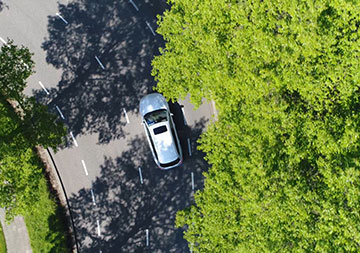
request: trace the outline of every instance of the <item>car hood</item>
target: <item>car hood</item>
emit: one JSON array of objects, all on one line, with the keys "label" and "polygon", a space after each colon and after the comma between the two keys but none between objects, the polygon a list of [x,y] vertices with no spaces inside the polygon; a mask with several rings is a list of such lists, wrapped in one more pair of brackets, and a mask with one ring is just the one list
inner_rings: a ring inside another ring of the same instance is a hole
[{"label": "car hood", "polygon": [[[175,145],[176,145],[175,141],[171,133],[171,130],[168,122],[161,122],[163,123],[156,124],[150,127],[149,129],[154,141],[154,147],[158,156],[158,159],[161,164],[164,164],[172,162],[178,158],[179,158],[179,154],[178,153]],[[153,129],[159,127],[163,126],[165,125],[168,131],[158,134],[155,135]]]},{"label": "car hood", "polygon": [[161,109],[168,109],[166,105],[167,105],[167,103],[165,99],[161,94],[157,93],[153,93],[147,95],[140,100],[140,113],[143,118],[147,113]]}]

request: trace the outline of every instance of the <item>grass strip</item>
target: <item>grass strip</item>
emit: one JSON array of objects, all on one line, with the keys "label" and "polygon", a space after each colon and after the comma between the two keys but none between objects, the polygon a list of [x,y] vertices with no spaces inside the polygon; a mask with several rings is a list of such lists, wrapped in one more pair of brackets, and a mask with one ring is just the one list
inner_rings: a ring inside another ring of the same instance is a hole
[{"label": "grass strip", "polygon": [[6,253],[7,251],[6,243],[4,235],[3,230],[1,223],[0,224],[0,253]]},{"label": "grass strip", "polygon": [[40,198],[28,213],[24,217],[30,239],[30,241],[33,252],[68,252],[70,251],[68,235],[67,228],[65,221],[64,212],[60,204],[57,203],[53,194],[49,191],[46,178],[44,177],[40,182],[39,188],[40,194]]}]

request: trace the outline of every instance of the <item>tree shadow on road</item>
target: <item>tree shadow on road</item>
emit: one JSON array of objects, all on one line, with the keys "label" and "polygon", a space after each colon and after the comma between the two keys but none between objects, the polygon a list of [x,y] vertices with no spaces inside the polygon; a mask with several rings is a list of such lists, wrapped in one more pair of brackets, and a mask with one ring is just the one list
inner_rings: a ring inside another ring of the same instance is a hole
[{"label": "tree shadow on road", "polygon": [[[151,75],[151,61],[154,55],[158,53],[158,48],[163,45],[163,39],[158,35],[154,36],[148,26],[149,24],[155,31],[156,15],[161,13],[162,9],[156,10],[149,8],[148,3],[138,4],[139,12],[128,1],[98,0],[78,0],[65,5],[59,4],[59,13],[65,22],[58,16],[50,16],[48,26],[49,36],[43,43],[42,47],[47,53],[46,60],[56,68],[63,71],[61,79],[56,89],[50,90],[50,95],[46,96],[42,90],[33,91],[38,100],[52,108],[56,113],[55,106],[60,108],[65,118],[66,123],[75,136],[85,133],[97,133],[99,144],[105,144],[114,139],[120,138],[126,135],[122,127],[126,124],[123,108],[128,112],[137,112],[140,98],[151,91],[155,83]],[[98,61],[103,65],[104,70]]]},{"label": "tree shadow on road", "polygon": [[[76,226],[81,252],[140,252],[189,252],[187,243],[183,238],[183,229],[174,227],[176,212],[194,203],[193,197],[191,171],[195,179],[195,190],[202,188],[202,172],[207,170],[208,165],[204,162],[202,153],[198,151],[193,152],[191,159],[185,159],[184,165],[167,171],[163,171],[157,168],[151,155],[145,136],[138,136],[129,142],[130,148],[114,159],[110,157],[104,157],[104,161],[101,167],[101,174],[92,184],[96,205],[93,204],[91,189],[83,189],[69,199]],[[205,126],[206,121],[202,118],[191,131],[194,139],[199,137]],[[146,247],[146,232],[147,228],[149,232],[149,245]],[[139,168],[140,166],[143,178],[143,185],[140,181]],[[100,226],[100,236],[99,234],[97,221]]]},{"label": "tree shadow on road", "polygon": [[8,5],[3,2],[5,1],[0,0],[0,12],[5,8],[9,9]]}]

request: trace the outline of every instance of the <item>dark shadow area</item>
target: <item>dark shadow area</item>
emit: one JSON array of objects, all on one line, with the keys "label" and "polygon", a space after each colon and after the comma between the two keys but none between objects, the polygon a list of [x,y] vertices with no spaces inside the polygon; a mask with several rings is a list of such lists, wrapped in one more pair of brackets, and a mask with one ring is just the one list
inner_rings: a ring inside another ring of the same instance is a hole
[{"label": "dark shadow area", "polygon": [[3,2],[5,1],[0,0],[0,10],[1,12],[4,8],[9,9],[9,6],[8,5]]},{"label": "dark shadow area", "polygon": [[[130,141],[130,148],[119,157],[114,159],[110,157],[104,157],[104,162],[101,167],[101,175],[93,182],[92,187],[95,198],[96,205],[93,204],[91,189],[83,189],[70,198],[71,206],[75,221],[81,252],[141,252],[189,252],[187,243],[183,238],[183,230],[174,226],[176,212],[194,203],[190,172],[194,172],[195,190],[202,188],[203,182],[202,172],[207,170],[208,166],[203,159],[203,154],[199,152],[193,152],[191,159],[185,159],[184,165],[167,171],[163,171],[157,168],[154,162],[145,136],[138,136]],[[194,139],[199,137],[205,127],[205,120],[200,120],[191,131]],[[138,167],[142,168],[143,184],[140,183]],[[149,232],[149,246],[146,246],[146,232],[147,228]],[[102,233],[99,237],[97,219]]]},{"label": "dark shadow area", "polygon": [[[95,1],[81,0],[64,5],[59,4],[59,12],[68,24],[63,21],[57,16],[50,16],[48,26],[49,36],[45,40],[42,46],[47,55],[46,59],[48,63],[63,71],[61,79],[56,89],[52,89],[48,96],[41,90],[34,91],[37,100],[47,105],[56,113],[56,104],[61,110],[69,129],[75,136],[85,133],[97,133],[99,143],[104,144],[126,135],[122,128],[126,123],[123,108],[128,112],[137,112],[140,98],[151,91],[155,83],[151,75],[151,61],[158,52],[158,48],[164,44],[160,35],[153,35],[148,25],[156,31],[156,15],[162,13],[165,1],[153,1],[149,3],[137,2],[138,12],[129,1],[115,1],[109,0]],[[104,67],[103,69],[95,57],[99,59]]]}]

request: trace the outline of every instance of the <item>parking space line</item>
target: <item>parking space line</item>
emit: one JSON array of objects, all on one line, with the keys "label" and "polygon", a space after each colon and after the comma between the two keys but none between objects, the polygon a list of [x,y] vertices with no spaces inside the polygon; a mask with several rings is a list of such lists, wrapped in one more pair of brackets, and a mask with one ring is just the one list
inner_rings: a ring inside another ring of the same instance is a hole
[{"label": "parking space line", "polygon": [[146,21],[146,23],[153,35],[156,36],[156,35],[153,29],[148,21]]},{"label": "parking space line", "polygon": [[124,107],[123,109],[127,123],[128,125],[130,123],[127,113]]},{"label": "parking space line", "polygon": [[55,14],[67,25],[69,23],[58,13]]},{"label": "parking space line", "polygon": [[81,160],[83,166],[86,176],[88,176],[88,173],[84,160]]},{"label": "parking space line", "polygon": [[142,174],[141,167],[138,168],[140,180],[141,184],[143,184],[143,179]]},{"label": "parking space line", "polygon": [[139,10],[139,9],[136,5],[133,0],[129,0],[129,1],[138,12]]},{"label": "parking space line", "polygon": [[65,118],[59,107],[56,105],[55,106],[62,119],[66,119]]},{"label": "parking space line", "polygon": [[75,146],[78,147],[78,144],[71,130],[70,133],[70,134],[73,140]]},{"label": "parking space line", "polygon": [[40,80],[39,82],[38,82],[41,87],[46,93],[47,95],[51,94],[49,92],[42,83]]}]

